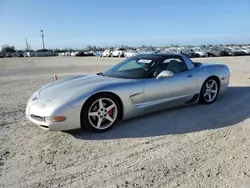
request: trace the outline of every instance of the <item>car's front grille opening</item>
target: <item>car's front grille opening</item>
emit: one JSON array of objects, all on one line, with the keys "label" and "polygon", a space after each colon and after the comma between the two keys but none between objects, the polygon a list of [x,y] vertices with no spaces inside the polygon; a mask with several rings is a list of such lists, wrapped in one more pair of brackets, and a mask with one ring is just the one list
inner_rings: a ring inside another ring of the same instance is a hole
[{"label": "car's front grille opening", "polygon": [[39,116],[31,114],[30,117],[35,120],[39,121],[44,122],[44,117]]}]

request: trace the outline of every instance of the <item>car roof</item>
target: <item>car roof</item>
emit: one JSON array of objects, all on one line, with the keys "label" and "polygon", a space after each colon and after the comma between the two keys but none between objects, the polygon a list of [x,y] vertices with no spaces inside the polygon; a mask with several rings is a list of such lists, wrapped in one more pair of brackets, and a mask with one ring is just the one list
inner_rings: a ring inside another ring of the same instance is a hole
[{"label": "car roof", "polygon": [[141,57],[139,56],[144,57],[153,57],[151,58],[155,57],[159,57],[158,58],[162,57],[166,57],[177,56],[175,55],[179,56],[182,56],[182,54],[177,52],[178,53],[175,53],[171,52],[173,53],[160,52],[157,52],[153,53],[140,53],[135,57]]}]

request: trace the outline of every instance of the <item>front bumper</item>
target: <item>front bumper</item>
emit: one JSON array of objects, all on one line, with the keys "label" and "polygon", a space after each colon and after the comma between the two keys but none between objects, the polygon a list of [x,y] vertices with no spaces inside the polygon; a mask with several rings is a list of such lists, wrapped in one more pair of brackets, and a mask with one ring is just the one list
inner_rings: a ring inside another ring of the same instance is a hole
[{"label": "front bumper", "polygon": [[[80,120],[80,114],[81,110],[80,107],[71,107],[64,103],[60,103],[52,102],[48,100],[37,99],[36,101],[30,101],[27,103],[26,110],[26,118],[33,123],[37,125],[41,128],[45,130],[54,131],[58,131],[69,130],[78,129],[81,127]],[[57,122],[45,122],[45,117],[51,117],[53,116],[65,116],[66,120],[65,121]]]}]

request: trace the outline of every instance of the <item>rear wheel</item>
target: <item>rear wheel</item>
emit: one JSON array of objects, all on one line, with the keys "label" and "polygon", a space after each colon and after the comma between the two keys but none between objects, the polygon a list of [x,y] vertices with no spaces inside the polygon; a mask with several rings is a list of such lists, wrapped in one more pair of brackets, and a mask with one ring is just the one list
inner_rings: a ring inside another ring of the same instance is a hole
[{"label": "rear wheel", "polygon": [[206,80],[203,85],[200,92],[200,103],[206,104],[210,104],[214,102],[217,98],[219,93],[219,85],[217,79],[213,78],[210,78]]},{"label": "rear wheel", "polygon": [[89,99],[84,106],[82,110],[81,117],[81,121],[82,127],[84,127],[95,132],[103,132],[107,131],[113,127],[119,118],[120,116],[120,105],[117,99],[113,95],[109,94],[100,94],[102,95],[97,95]]}]

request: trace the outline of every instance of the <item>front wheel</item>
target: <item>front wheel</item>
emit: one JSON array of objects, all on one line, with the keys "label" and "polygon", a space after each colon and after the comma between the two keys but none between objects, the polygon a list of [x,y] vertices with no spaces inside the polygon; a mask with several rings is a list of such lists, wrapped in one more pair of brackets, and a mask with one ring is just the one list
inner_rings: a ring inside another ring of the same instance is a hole
[{"label": "front wheel", "polygon": [[212,78],[210,78],[206,80],[203,85],[200,92],[200,103],[206,104],[210,104],[214,102],[217,98],[219,93],[219,85],[216,79]]},{"label": "front wheel", "polygon": [[87,101],[82,110],[81,118],[81,122],[82,126],[92,131],[97,132],[103,132],[107,131],[113,127],[119,118],[120,116],[120,107],[119,103],[116,98],[112,95],[108,94],[102,94],[93,97]]}]

